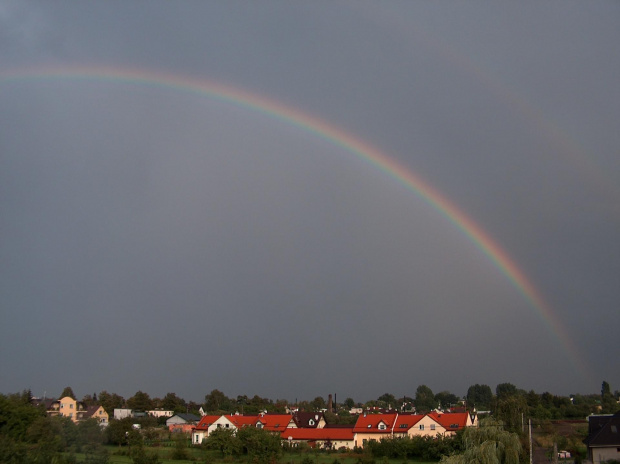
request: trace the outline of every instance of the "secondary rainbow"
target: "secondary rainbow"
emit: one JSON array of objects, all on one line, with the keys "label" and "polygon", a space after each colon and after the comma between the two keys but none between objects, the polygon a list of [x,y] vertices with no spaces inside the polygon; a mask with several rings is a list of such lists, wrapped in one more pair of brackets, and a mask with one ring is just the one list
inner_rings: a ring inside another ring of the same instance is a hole
[{"label": "secondary rainbow", "polygon": [[14,82],[50,80],[78,80],[107,81],[135,85],[169,88],[200,95],[250,109],[299,128],[344,149],[348,152],[369,163],[399,182],[424,200],[467,236],[472,243],[488,257],[530,304],[570,356],[573,363],[582,374],[589,375],[585,362],[560,321],[532,283],[514,261],[484,230],[443,195],[417,175],[377,148],[360,138],[344,131],[332,124],[293,108],[285,106],[271,99],[229,86],[191,77],[149,70],[91,66],[63,66],[59,67],[38,67],[0,72],[0,85]]}]

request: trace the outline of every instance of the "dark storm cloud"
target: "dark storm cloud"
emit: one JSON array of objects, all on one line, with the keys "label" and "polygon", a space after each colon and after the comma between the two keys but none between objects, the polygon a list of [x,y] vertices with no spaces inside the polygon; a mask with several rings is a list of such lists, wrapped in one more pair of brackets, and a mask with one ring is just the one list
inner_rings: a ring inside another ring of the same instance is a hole
[{"label": "dark storm cloud", "polygon": [[[493,237],[537,287],[563,325],[576,350],[562,344],[554,327],[456,226],[404,186],[334,144],[260,113],[196,95],[117,82],[63,80],[0,81],[0,306],[0,390],[59,391],[68,384],[80,395],[105,389],[129,396],[140,388],[158,396],[170,391],[198,400],[215,387],[230,395],[257,394],[274,398],[311,398],[332,391],[364,401],[388,391],[412,395],[419,383],[464,394],[470,384],[511,382],[523,388],[562,393],[597,392],[602,380],[620,384],[614,334],[619,321],[619,135],[613,124],[619,120],[617,4],[597,3],[586,10],[579,4],[520,6],[340,2],[334,4],[154,2],[0,2],[0,72],[22,67],[71,64],[142,68],[228,83],[316,116],[375,145],[435,186]],[[572,358],[578,351],[593,374],[586,376]]]}]

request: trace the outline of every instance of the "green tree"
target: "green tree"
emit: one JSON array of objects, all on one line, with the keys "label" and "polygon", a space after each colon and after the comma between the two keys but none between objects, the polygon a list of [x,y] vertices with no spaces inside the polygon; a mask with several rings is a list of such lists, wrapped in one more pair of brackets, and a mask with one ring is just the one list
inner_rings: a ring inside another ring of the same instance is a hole
[{"label": "green tree", "polygon": [[384,394],[380,396],[377,400],[378,404],[379,402],[383,407],[388,408],[390,407],[393,408],[397,407],[397,401],[394,395],[389,393],[384,393]]},{"label": "green tree", "polygon": [[112,415],[113,417],[114,409],[118,409],[123,408],[125,401],[123,397],[115,393],[109,393],[105,390],[100,392],[98,399],[99,403],[111,417]]},{"label": "green tree", "polygon": [[452,406],[456,405],[460,402],[460,398],[453,394],[448,391],[443,391],[435,394],[435,399],[439,405],[443,408],[449,408]]},{"label": "green tree", "polygon": [[127,404],[128,408],[141,411],[147,411],[153,409],[153,402],[148,394],[139,390],[136,394],[127,400]]},{"label": "green tree", "polygon": [[421,385],[417,388],[414,402],[417,413],[429,412],[437,407],[437,402],[434,395],[432,391],[427,385]]},{"label": "green tree", "polygon": [[526,400],[520,396],[510,396],[510,397],[498,400],[496,409],[494,412],[494,416],[500,421],[504,423],[508,431],[516,433],[525,433],[524,424],[525,418],[529,412]]},{"label": "green tree", "polygon": [[467,427],[464,431],[462,437],[462,441],[464,448],[464,453],[441,457],[441,464],[519,464],[520,455],[522,451],[521,444],[518,435],[504,430],[502,423],[491,418],[481,421],[479,427]]},{"label": "green tree", "polygon": [[205,396],[205,403],[207,411],[211,414],[219,412],[231,412],[231,406],[233,402],[222,392],[216,389],[215,389]]},{"label": "green tree", "polygon": [[349,397],[345,399],[344,403],[343,403],[346,408],[350,410],[351,409],[355,406],[355,401],[351,398]]},{"label": "green tree", "polygon": [[326,408],[326,403],[325,401],[322,397],[318,396],[315,399],[310,402],[311,406],[314,411],[319,411]]},{"label": "green tree", "polygon": [[59,398],[70,397],[75,400],[77,400],[77,398],[72,389],[70,386],[68,386],[64,388]]},{"label": "green tree", "polygon": [[217,428],[211,432],[204,443],[206,448],[220,451],[223,457],[240,455],[243,448],[240,440],[233,429]]},{"label": "green tree", "polygon": [[258,464],[268,464],[276,461],[282,452],[282,447],[280,434],[271,432],[264,429],[260,429],[253,427],[246,427],[238,430],[237,435],[242,444],[244,453],[246,453],[252,462]]},{"label": "green tree", "polygon": [[129,433],[132,429],[133,419],[129,417],[119,420],[110,420],[109,424],[105,429],[105,433],[108,443],[121,446],[127,444],[127,437]]},{"label": "green tree", "polygon": [[510,383],[502,383],[497,385],[496,390],[496,396],[498,400],[502,400],[518,394],[518,391],[516,386]]},{"label": "green tree", "polygon": [[187,404],[185,400],[177,396],[175,393],[169,392],[164,397],[161,402],[161,407],[166,410],[171,410],[177,413],[182,412],[186,412],[187,408]]},{"label": "green tree", "polygon": [[480,384],[476,384],[469,387],[466,398],[468,408],[473,409],[486,411],[490,410],[492,405],[493,399],[493,394],[491,389],[488,385]]}]

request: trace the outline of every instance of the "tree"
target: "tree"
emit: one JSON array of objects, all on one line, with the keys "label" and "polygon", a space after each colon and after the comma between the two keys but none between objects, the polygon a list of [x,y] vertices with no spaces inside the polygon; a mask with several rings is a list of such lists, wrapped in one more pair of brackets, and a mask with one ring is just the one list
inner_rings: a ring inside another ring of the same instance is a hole
[{"label": "tree", "polygon": [[99,403],[106,411],[111,416],[113,415],[114,409],[118,409],[122,408],[125,402],[123,397],[115,393],[109,393],[105,390],[100,392],[99,397]]},{"label": "tree", "polygon": [[70,386],[68,386],[64,388],[59,398],[69,397],[75,400],[77,400],[77,398],[72,389]]},{"label": "tree", "polygon": [[397,406],[397,401],[394,395],[389,393],[384,393],[384,394],[380,396],[377,400],[383,407],[388,408],[393,408]]},{"label": "tree", "polygon": [[242,445],[240,439],[236,436],[235,429],[217,428],[211,432],[204,443],[206,448],[220,451],[223,457],[240,455],[242,449]]},{"label": "tree", "polygon": [[497,385],[496,390],[496,396],[498,400],[505,399],[517,395],[518,391],[516,386],[510,383],[502,383]]},{"label": "tree", "polygon": [[187,404],[184,399],[178,397],[175,393],[169,392],[164,397],[161,402],[161,407],[166,410],[171,410],[177,413],[182,412],[186,412],[187,408]]},{"label": "tree", "polygon": [[491,388],[487,385],[481,384],[476,384],[469,387],[466,398],[467,404],[469,409],[484,410],[490,410],[493,400],[493,394]]},{"label": "tree", "polygon": [[133,419],[129,417],[119,420],[111,420],[108,425],[105,429],[105,432],[108,443],[115,445],[118,444],[119,446],[127,444],[127,437],[129,433],[132,429]]},{"label": "tree", "polygon": [[276,462],[282,451],[282,447],[280,434],[271,432],[266,430],[253,427],[245,427],[237,430],[237,435],[243,447],[244,452],[247,454],[251,461],[257,464],[266,464]]},{"label": "tree", "polygon": [[448,391],[443,391],[435,394],[435,399],[439,405],[443,408],[449,408],[454,405],[458,404],[460,402],[460,398],[453,394]]},{"label": "tree", "polygon": [[319,411],[326,408],[326,403],[325,401],[322,397],[318,396],[313,400],[310,402],[311,406],[314,411]]},{"label": "tree", "polygon": [[142,411],[147,411],[153,409],[153,402],[148,394],[139,390],[136,394],[127,400],[127,406],[131,409]]},{"label": "tree", "polygon": [[349,397],[347,398],[346,398],[343,404],[350,410],[351,409],[355,406],[355,403],[353,399]]},{"label": "tree", "polygon": [[429,412],[437,407],[437,401],[435,400],[435,396],[432,391],[427,385],[421,385],[417,388],[414,402],[416,409],[417,413],[424,412]]},{"label": "tree", "polygon": [[497,401],[497,406],[494,412],[494,416],[505,424],[507,430],[517,433],[524,433],[524,418],[528,413],[528,406],[526,400],[521,396],[511,396]]},{"label": "tree", "polygon": [[463,431],[462,439],[465,450],[462,454],[441,457],[441,464],[468,464],[472,463],[481,464],[519,464],[519,460],[522,449],[518,435],[504,430],[501,423],[489,418],[480,422],[480,427],[468,427]]},{"label": "tree", "polygon": [[216,389],[215,389],[205,396],[206,409],[211,414],[218,412],[231,412],[231,407],[232,401],[222,392]]}]

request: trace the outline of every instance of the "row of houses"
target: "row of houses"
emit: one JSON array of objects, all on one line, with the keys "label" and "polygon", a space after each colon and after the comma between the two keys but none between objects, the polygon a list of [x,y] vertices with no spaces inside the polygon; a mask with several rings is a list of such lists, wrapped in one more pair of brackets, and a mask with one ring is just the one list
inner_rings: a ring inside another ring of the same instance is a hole
[{"label": "row of houses", "polygon": [[452,413],[432,412],[428,414],[421,414],[393,412],[377,414],[361,414],[354,425],[328,425],[321,413],[263,414],[250,416],[238,415],[207,415],[202,417],[192,431],[192,443],[199,444],[208,437],[210,433],[219,428],[235,430],[245,427],[263,428],[279,434],[291,446],[296,446],[303,441],[313,447],[333,449],[363,447],[370,441],[378,441],[384,438],[410,437],[419,436],[428,437],[451,436],[464,427],[477,426],[478,422],[477,417],[466,412]]}]

